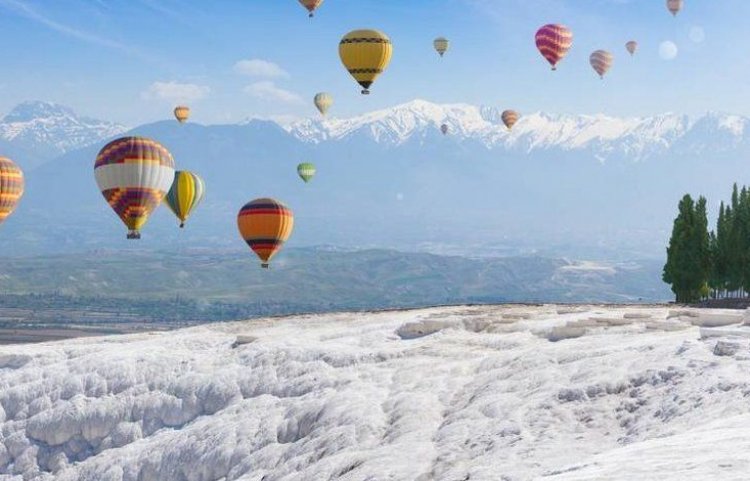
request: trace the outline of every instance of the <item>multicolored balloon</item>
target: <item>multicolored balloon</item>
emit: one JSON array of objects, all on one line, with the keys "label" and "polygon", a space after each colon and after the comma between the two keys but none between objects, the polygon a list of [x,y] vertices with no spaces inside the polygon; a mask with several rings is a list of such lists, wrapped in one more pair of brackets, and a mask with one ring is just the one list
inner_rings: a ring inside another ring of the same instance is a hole
[{"label": "multicolored balloon", "polygon": [[508,130],[512,130],[513,126],[516,124],[520,117],[519,113],[513,110],[506,110],[502,112],[501,118],[503,122],[508,129]]},{"label": "multicolored balloon", "polygon": [[128,228],[127,239],[140,239],[140,229],[147,223],[149,216],[160,203],[172,185],[175,175],[175,167],[173,157],[167,149],[156,141],[142,137],[124,137],[111,142],[101,149],[96,159],[94,169],[96,181],[106,201]]},{"label": "multicolored balloon", "polygon": [[322,92],[315,95],[314,99],[314,103],[316,107],[323,116],[325,116],[330,108],[333,104],[333,98],[329,93]]},{"label": "multicolored balloon", "polygon": [[281,249],[292,233],[294,222],[293,212],[284,204],[274,199],[268,198],[260,198],[247,203],[239,212],[237,221],[240,234],[248,245],[260,259],[262,268],[268,268],[270,259]]},{"label": "multicolored balloon", "polygon": [[626,43],[626,47],[627,51],[632,55],[630,56],[634,55],[637,50],[638,46],[638,42],[632,40]]},{"label": "multicolored balloon", "polygon": [[203,199],[205,194],[205,183],[198,175],[188,171],[176,171],[172,185],[164,200],[168,206],[180,221],[180,228],[184,228],[185,223],[192,212]]},{"label": "multicolored balloon", "polygon": [[382,32],[375,30],[355,30],[345,35],[340,42],[339,49],[340,58],[345,67],[358,83],[363,87],[362,94],[366,95],[370,93],[369,88],[378,77],[387,69],[391,59],[393,50],[391,40]]},{"label": "multicolored balloon", "polygon": [[667,7],[670,12],[675,16],[682,10],[684,4],[683,0],[667,0]]},{"label": "multicolored balloon", "polygon": [[573,35],[571,30],[564,25],[554,24],[549,24],[540,28],[536,34],[536,45],[541,54],[552,65],[552,70],[556,70],[557,64],[563,59],[570,49],[572,45]]},{"label": "multicolored balloon", "polygon": [[300,163],[297,168],[298,174],[306,184],[316,175],[316,168],[314,164],[307,162],[303,163]]},{"label": "multicolored balloon", "polygon": [[449,40],[443,37],[439,37],[434,40],[433,44],[435,49],[442,58],[449,48]]},{"label": "multicolored balloon", "polygon": [[314,13],[317,8],[322,4],[324,0],[299,0],[299,3],[308,10],[310,18],[314,17]]},{"label": "multicolored balloon", "polygon": [[605,74],[609,71],[613,63],[614,57],[610,52],[603,50],[595,50],[590,56],[590,63],[592,67],[603,80]]},{"label": "multicolored balloon", "polygon": [[442,124],[440,127],[440,129],[443,135],[447,135],[447,134],[449,131],[449,126],[446,124]]},{"label": "multicolored balloon", "polygon": [[190,107],[182,105],[178,106],[174,109],[174,115],[176,119],[177,119],[179,123],[183,124],[189,120],[190,114]]},{"label": "multicolored balloon", "polygon": [[0,157],[0,224],[2,224],[15,210],[24,192],[24,176],[22,171],[11,159],[4,157]]}]

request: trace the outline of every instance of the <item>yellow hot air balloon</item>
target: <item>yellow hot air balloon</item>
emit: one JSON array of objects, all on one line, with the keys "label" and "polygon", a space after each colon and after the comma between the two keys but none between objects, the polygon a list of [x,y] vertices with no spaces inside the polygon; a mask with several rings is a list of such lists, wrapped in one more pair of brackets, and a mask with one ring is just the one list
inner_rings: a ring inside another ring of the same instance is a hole
[{"label": "yellow hot air balloon", "polygon": [[172,185],[164,200],[168,206],[181,222],[179,228],[183,228],[185,223],[192,212],[203,199],[205,192],[205,183],[198,175],[188,171],[176,171]]},{"label": "yellow hot air balloon", "polygon": [[97,183],[106,201],[128,228],[128,239],[140,239],[140,230],[147,221],[150,214],[160,204],[173,182],[175,174],[173,157],[165,147],[153,140],[142,137],[124,137],[110,142],[98,154],[94,168]]},{"label": "yellow hot air balloon", "polygon": [[675,16],[682,10],[683,6],[683,0],[667,0],[667,7],[670,12]]},{"label": "yellow hot air balloon", "polygon": [[174,110],[174,115],[177,120],[182,124],[188,121],[190,114],[190,108],[186,106],[182,105],[183,106],[177,106]]},{"label": "yellow hot air balloon", "polygon": [[358,83],[363,87],[362,94],[370,94],[369,88],[378,77],[389,65],[392,55],[392,44],[388,36],[378,30],[355,30],[344,36],[339,44],[339,52],[342,63]]},{"label": "yellow hot air balloon", "polygon": [[15,210],[24,192],[24,176],[22,171],[11,159],[4,157],[0,157],[0,224],[2,224]]},{"label": "yellow hot air balloon", "polygon": [[285,205],[279,201],[269,198],[260,198],[247,203],[239,212],[237,221],[240,234],[245,241],[261,260],[263,268],[268,268],[270,259],[280,250],[291,234],[294,226],[294,217],[292,211]]},{"label": "yellow hot air balloon", "polygon": [[308,10],[310,18],[314,17],[314,11],[322,4],[324,0],[299,0],[299,3]]},{"label": "yellow hot air balloon", "polygon": [[434,40],[433,44],[435,49],[442,58],[449,48],[449,40],[443,37],[439,37]]},{"label": "yellow hot air balloon", "polygon": [[316,107],[323,116],[325,116],[330,108],[333,104],[333,98],[329,93],[322,92],[315,95],[314,99],[314,103]]},{"label": "yellow hot air balloon", "polygon": [[612,65],[614,57],[611,53],[604,50],[597,50],[590,55],[590,63],[592,67],[599,75],[603,79],[605,74],[608,72]]},{"label": "yellow hot air balloon", "polygon": [[627,51],[632,55],[630,56],[634,55],[638,47],[638,43],[635,41],[630,41],[626,43],[626,47]]},{"label": "yellow hot air balloon", "polygon": [[520,117],[517,111],[511,110],[506,110],[502,112],[501,118],[503,122],[508,129],[508,130],[512,130],[513,127],[517,122]]}]

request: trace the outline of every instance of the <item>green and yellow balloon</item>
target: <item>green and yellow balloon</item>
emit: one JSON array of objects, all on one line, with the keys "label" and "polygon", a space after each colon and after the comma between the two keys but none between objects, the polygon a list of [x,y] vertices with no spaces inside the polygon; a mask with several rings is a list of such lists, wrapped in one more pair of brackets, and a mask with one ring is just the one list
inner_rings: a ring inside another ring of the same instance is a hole
[{"label": "green and yellow balloon", "polygon": [[314,164],[305,162],[306,163],[300,163],[297,168],[298,175],[300,176],[305,183],[307,183],[315,176],[316,172],[316,168]]},{"label": "green and yellow balloon", "polygon": [[173,183],[165,198],[166,202],[168,206],[180,221],[180,228],[184,228],[185,223],[193,211],[203,199],[205,194],[205,182],[197,175],[188,171],[176,171]]}]

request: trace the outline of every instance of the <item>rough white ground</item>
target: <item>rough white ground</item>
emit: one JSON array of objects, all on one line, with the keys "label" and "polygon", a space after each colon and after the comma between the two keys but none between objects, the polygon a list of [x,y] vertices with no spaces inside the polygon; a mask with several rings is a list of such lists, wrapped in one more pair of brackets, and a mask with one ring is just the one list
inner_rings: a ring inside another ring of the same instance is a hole
[{"label": "rough white ground", "polygon": [[671,311],[660,307],[459,307],[373,314],[335,314],[206,326],[174,332],[79,340],[28,346],[0,346],[0,480],[140,481],[465,480],[747,480],[750,471],[750,327],[744,327],[742,312]]}]

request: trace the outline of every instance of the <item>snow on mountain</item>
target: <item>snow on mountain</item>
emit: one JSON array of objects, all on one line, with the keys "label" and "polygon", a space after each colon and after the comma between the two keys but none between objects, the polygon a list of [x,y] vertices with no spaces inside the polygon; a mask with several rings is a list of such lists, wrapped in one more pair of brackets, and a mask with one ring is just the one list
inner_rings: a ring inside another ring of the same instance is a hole
[{"label": "snow on mountain", "polygon": [[[451,139],[476,141],[489,149],[501,149],[525,152],[556,149],[571,151],[588,149],[603,160],[614,154],[620,154],[636,160],[667,151],[683,140],[690,140],[689,149],[699,148],[714,151],[734,147],[743,141],[747,142],[745,135],[748,119],[737,116],[711,113],[695,118],[682,115],[670,114],[641,118],[620,118],[603,115],[553,115],[539,112],[523,115],[512,131],[507,130],[501,121],[501,109],[460,104],[439,105],[422,100],[415,101],[348,119],[333,118],[321,120],[306,119],[285,125],[286,130],[303,142],[318,143],[362,136],[387,146],[399,146],[416,138],[423,141],[427,135],[437,136],[441,125],[448,124]],[[691,134],[700,134],[698,138],[691,138]]]},{"label": "snow on mountain", "polygon": [[22,164],[34,166],[59,155],[112,137],[125,131],[126,127],[113,123],[79,116],[70,108],[49,102],[29,101],[18,105],[0,121],[0,139],[21,150],[23,158],[17,160]]},{"label": "snow on mountain", "polygon": [[671,311],[662,307],[539,306],[490,306],[438,308],[400,312],[332,314],[209,325],[179,331],[86,339],[36,345],[0,347],[0,478],[8,480],[111,481],[209,481],[376,480],[413,481],[572,479],[641,479],[645,480],[746,479],[750,460],[747,430],[750,425],[750,328],[741,325],[743,314],[720,311]]}]

